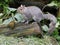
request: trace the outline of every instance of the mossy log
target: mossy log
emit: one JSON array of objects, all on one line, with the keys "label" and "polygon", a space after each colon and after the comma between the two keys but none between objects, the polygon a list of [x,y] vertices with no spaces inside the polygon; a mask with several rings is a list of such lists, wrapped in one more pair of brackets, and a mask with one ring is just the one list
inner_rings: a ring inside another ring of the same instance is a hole
[{"label": "mossy log", "polygon": [[35,22],[31,24],[29,24],[17,23],[15,25],[14,29],[9,28],[9,27],[3,25],[2,27],[0,24],[0,34],[3,34],[9,36],[20,36],[27,35],[36,34],[40,34],[41,32],[39,27],[37,23]]}]

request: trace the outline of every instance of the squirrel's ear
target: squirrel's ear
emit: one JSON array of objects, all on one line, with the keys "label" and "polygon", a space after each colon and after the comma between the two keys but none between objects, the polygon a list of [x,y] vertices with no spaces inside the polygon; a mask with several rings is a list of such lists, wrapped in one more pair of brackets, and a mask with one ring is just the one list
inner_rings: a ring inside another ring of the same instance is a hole
[{"label": "squirrel's ear", "polygon": [[25,7],[26,6],[21,4],[20,8],[21,7]]},{"label": "squirrel's ear", "polygon": [[20,7],[23,7],[22,3]]}]

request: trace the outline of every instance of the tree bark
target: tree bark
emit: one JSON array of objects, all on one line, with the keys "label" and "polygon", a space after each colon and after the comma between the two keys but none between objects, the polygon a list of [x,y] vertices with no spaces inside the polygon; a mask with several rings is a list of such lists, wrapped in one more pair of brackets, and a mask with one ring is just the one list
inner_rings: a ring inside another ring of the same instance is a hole
[{"label": "tree bark", "polygon": [[31,24],[29,24],[17,23],[16,22],[15,27],[16,28],[12,29],[8,27],[3,25],[2,27],[0,24],[0,34],[3,34],[9,36],[20,36],[27,35],[36,34],[34,35],[39,34],[41,34],[41,31],[37,23],[35,22]]}]

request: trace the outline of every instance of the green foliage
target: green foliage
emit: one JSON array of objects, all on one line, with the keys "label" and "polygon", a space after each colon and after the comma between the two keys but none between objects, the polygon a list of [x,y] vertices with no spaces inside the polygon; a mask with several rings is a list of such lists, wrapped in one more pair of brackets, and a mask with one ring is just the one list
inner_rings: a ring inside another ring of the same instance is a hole
[{"label": "green foliage", "polygon": [[[3,8],[3,14],[2,15],[0,14],[0,24],[4,23],[3,24],[9,24],[12,21],[14,20],[14,21],[17,21],[17,22],[23,22],[24,21],[24,16],[21,15],[21,14],[18,13],[15,13],[16,10],[15,8],[10,8],[8,7],[9,5],[8,4],[9,4],[9,2],[11,2],[12,0],[0,0],[0,7],[2,7]],[[32,37],[31,38],[27,38],[27,39],[25,38],[23,39],[23,42],[20,42],[20,45],[22,45],[22,43],[23,43],[23,45],[25,44],[27,44],[27,45],[45,45],[45,44],[48,45],[48,43],[51,44],[51,42],[47,41],[47,39],[46,40],[45,39],[43,39],[42,40],[38,38]],[[19,39],[18,40],[12,37],[12,38],[8,37],[7,38],[5,36],[0,36],[0,45],[16,45],[19,42],[19,40],[21,41],[21,39]],[[60,17],[57,18],[58,21],[57,22],[55,31],[53,32],[52,36],[55,37],[60,42],[60,35],[59,34],[60,32],[58,32],[60,28],[59,25],[60,26]],[[50,4],[47,4],[49,5],[52,6],[52,5],[55,5],[55,6],[60,7],[60,2],[57,1],[57,0],[53,0]],[[48,30],[48,27],[47,26],[43,26],[43,29],[45,29],[46,32]],[[2,22],[3,19],[6,19]],[[11,43],[11,41],[13,42]],[[17,20],[16,19],[17,19]],[[47,42],[46,41],[47,41]],[[47,43],[48,42],[48,43]],[[12,44],[13,43],[13,44]]]},{"label": "green foliage", "polygon": [[27,38],[21,38],[23,39],[20,38],[8,37],[1,35],[0,36],[0,45],[58,45],[58,42],[53,40],[56,40],[54,39],[53,39],[48,36],[44,36],[44,40],[43,38],[41,39],[36,37],[30,36]]},{"label": "green foliage", "polygon": [[59,33],[60,35],[59,29],[60,31],[60,17],[58,17],[57,20],[57,22],[55,30],[52,35],[54,37],[60,42],[60,37]]},{"label": "green foliage", "polygon": [[24,22],[25,20],[24,21],[24,16],[18,13],[16,13],[16,9],[14,8],[5,7],[7,8],[5,9],[4,13],[0,14],[0,16],[1,14],[0,19],[4,20],[3,19],[5,20],[1,23],[4,24],[8,25],[11,21],[20,22]]},{"label": "green foliage", "polygon": [[48,30],[48,26],[47,25],[43,25],[42,28],[43,30],[47,32]]},{"label": "green foliage", "polygon": [[24,22],[25,20],[24,21],[24,16],[18,13],[16,13],[14,17],[17,19],[17,22]]},{"label": "green foliage", "polygon": [[52,2],[47,5],[50,6],[55,6],[60,7],[60,2],[56,1],[52,1]]},{"label": "green foliage", "polygon": [[0,3],[4,3],[2,4],[6,3],[7,4],[13,0],[0,0]]},{"label": "green foliage", "polygon": [[[56,38],[58,41],[59,43],[60,41],[60,37],[59,33],[60,35],[59,29],[60,31],[60,17],[57,17],[57,21],[54,32],[52,33],[52,37]],[[45,25],[42,26],[42,27],[44,31],[47,31],[48,29],[49,28]]]},{"label": "green foliage", "polygon": [[7,8],[9,5],[8,6],[9,2],[13,1],[11,0],[0,0],[0,7],[2,7],[3,11],[4,14],[7,10]]}]

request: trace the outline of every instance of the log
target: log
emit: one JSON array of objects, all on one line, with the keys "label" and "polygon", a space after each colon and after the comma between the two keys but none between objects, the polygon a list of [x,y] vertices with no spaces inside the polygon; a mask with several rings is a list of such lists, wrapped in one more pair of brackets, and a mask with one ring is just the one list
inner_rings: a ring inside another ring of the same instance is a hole
[{"label": "log", "polygon": [[41,31],[37,23],[35,22],[31,24],[29,24],[17,23],[16,22],[15,27],[16,28],[12,29],[6,26],[0,26],[0,34],[3,34],[7,36],[18,36],[29,35],[36,34],[34,35],[41,34]]}]

